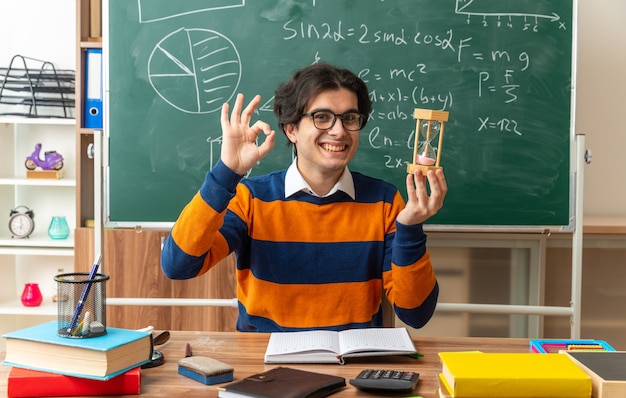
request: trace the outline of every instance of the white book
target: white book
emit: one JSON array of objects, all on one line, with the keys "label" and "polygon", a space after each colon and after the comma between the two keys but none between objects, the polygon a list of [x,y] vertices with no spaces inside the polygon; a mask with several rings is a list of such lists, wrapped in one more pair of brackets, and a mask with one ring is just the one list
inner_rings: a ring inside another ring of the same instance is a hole
[{"label": "white book", "polygon": [[264,359],[266,363],[344,363],[345,358],[354,357],[390,355],[409,355],[417,352],[408,331],[404,328],[368,328],[366,329],[351,329],[338,332],[323,330],[292,332],[273,332],[270,337]]}]

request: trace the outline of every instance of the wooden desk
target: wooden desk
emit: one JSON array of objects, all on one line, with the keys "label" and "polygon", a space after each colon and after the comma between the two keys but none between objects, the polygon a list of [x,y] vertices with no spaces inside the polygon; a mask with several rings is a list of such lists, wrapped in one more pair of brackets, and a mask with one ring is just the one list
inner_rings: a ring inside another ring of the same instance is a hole
[{"label": "wooden desk", "polygon": [[[158,367],[142,370],[142,396],[171,398],[178,397],[217,397],[217,386],[207,386],[177,374],[177,363],[184,355],[186,342],[191,343],[193,354],[212,357],[229,364],[235,368],[234,379],[239,380],[253,374],[267,370],[280,365],[264,364],[263,359],[269,334],[220,332],[191,332],[173,331],[168,342],[156,348],[165,355],[166,363]],[[480,350],[486,352],[529,352],[529,340],[521,338],[476,338],[418,337],[414,339],[418,351],[424,355],[421,359],[398,356],[351,360],[346,365],[328,364],[290,364],[286,366],[344,377],[348,386],[331,397],[374,397],[375,395],[359,391],[348,383],[348,379],[353,378],[361,369],[370,368],[412,370],[420,373],[420,381],[415,392],[401,396],[411,396],[420,395],[426,398],[436,397],[437,377],[441,367],[437,353],[443,351]],[[0,396],[6,396],[8,366],[0,366]],[[0,359],[4,359],[4,353],[0,353]]]}]

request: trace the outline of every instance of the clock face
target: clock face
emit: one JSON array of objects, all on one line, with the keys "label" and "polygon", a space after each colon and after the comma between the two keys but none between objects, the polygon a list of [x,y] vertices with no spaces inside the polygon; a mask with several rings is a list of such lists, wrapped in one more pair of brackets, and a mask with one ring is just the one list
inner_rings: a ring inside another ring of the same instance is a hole
[{"label": "clock face", "polygon": [[9,220],[9,229],[14,238],[23,238],[29,236],[32,232],[34,227],[34,223],[32,219],[26,214],[22,213],[18,213],[12,215]]}]

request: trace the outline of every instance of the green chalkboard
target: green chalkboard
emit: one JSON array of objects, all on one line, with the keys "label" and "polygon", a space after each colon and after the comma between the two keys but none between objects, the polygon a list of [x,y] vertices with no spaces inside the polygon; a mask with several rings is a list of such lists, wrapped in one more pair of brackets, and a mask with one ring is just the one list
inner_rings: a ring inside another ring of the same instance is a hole
[{"label": "green chalkboard", "polygon": [[271,109],[274,88],[302,66],[323,60],[350,69],[367,81],[374,107],[361,136],[359,150],[350,169],[391,181],[403,192],[407,162],[412,160],[415,123],[411,116],[415,107],[449,111],[441,161],[450,187],[443,210],[428,223],[449,226],[568,226],[573,199],[570,192],[571,156],[573,145],[573,44],[576,30],[572,0],[220,0],[214,1],[109,0],[105,54],[107,65],[105,108],[108,164],[105,186],[105,221],[118,226],[173,222],[201,184],[205,174],[220,157],[220,106],[241,92],[249,99],[257,93],[264,98],[257,117],[270,123],[280,136],[273,151],[250,174],[257,175],[290,165],[291,157]]}]

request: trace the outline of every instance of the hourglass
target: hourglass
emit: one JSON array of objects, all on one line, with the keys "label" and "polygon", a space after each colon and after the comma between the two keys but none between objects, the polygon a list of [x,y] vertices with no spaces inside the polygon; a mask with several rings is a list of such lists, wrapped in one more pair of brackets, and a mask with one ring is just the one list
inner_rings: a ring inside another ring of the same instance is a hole
[{"label": "hourglass", "polygon": [[415,108],[413,116],[416,120],[416,125],[413,162],[407,166],[407,172],[412,174],[419,169],[424,176],[430,170],[435,170],[440,168],[440,161],[445,122],[447,122],[449,113],[445,111],[432,110]]}]

